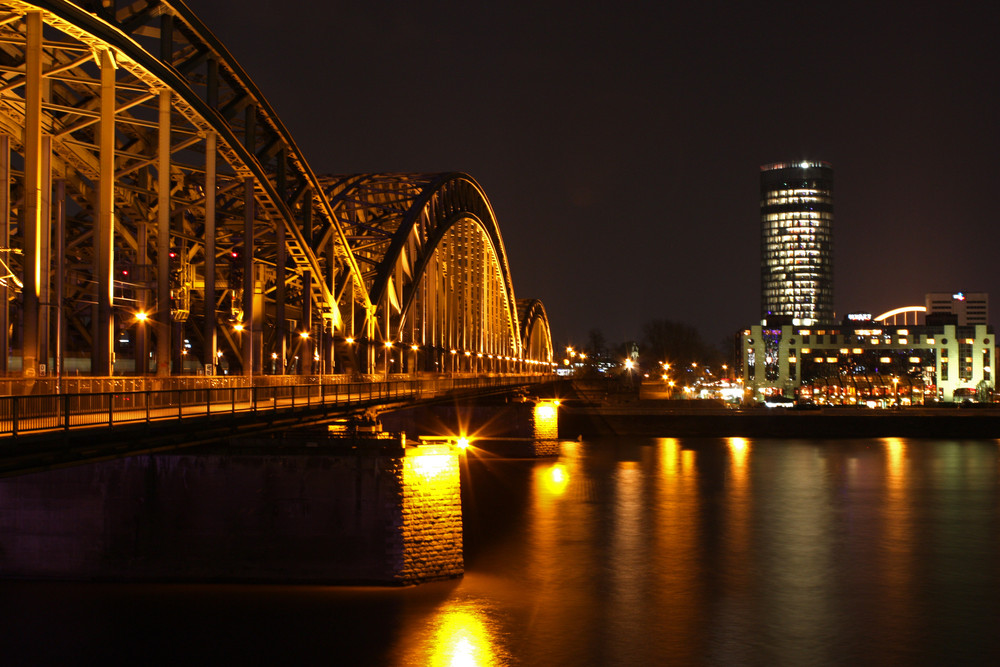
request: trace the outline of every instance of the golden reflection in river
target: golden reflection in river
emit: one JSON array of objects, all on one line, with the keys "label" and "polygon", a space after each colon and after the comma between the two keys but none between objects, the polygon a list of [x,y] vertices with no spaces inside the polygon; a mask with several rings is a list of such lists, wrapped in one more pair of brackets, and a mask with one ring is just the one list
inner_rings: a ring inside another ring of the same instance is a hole
[{"label": "golden reflection in river", "polygon": [[[598,521],[594,516],[594,489],[582,467],[581,448],[588,446],[577,442],[561,442],[559,459],[553,462],[539,461],[532,467],[529,508],[525,515],[529,520],[524,529],[528,537],[530,558],[521,565],[524,576],[520,583],[531,588],[531,632],[519,638],[529,655],[548,655],[548,644],[565,638],[567,628],[575,628],[584,638],[591,631],[596,604],[592,593],[594,578],[604,576],[593,549],[580,549],[580,545],[591,541]],[[562,649],[571,663],[583,663],[589,659],[587,642],[579,640]]]},{"label": "golden reflection in river", "polygon": [[912,519],[908,500],[907,445],[901,438],[886,438],[882,440],[885,453],[884,491],[881,547],[878,551],[879,567],[884,594],[878,597],[883,601],[884,609],[881,618],[892,619],[897,631],[906,623],[913,600],[905,592],[911,590],[912,564],[914,545],[910,527]]},{"label": "golden reflection in river", "polygon": [[834,607],[838,560],[833,548],[835,531],[833,505],[827,463],[819,447],[796,443],[783,446],[780,456],[769,457],[767,468],[757,471],[766,487],[761,488],[759,509],[755,508],[755,515],[764,519],[759,543],[754,545],[767,569],[757,576],[768,582],[763,592],[764,631],[772,643],[776,662],[784,664],[796,664],[802,655],[818,656],[835,663],[834,649],[827,640],[837,623],[837,611]]},{"label": "golden reflection in river", "polygon": [[699,520],[703,510],[698,492],[695,451],[681,448],[679,440],[672,438],[661,438],[657,443],[659,482],[656,486],[654,537],[652,549],[656,562],[651,574],[656,603],[649,606],[658,612],[660,647],[665,653],[658,658],[665,664],[695,664],[703,658],[699,653],[698,636],[704,620],[703,593],[697,582],[703,581],[703,560],[699,542]]},{"label": "golden reflection in river", "polygon": [[433,667],[479,667],[511,665],[511,656],[498,639],[500,631],[490,613],[489,604],[482,600],[462,599],[448,601],[439,608],[431,622],[433,626],[427,649],[424,654],[427,658],[413,663]]},{"label": "golden reflection in river", "polygon": [[[731,572],[743,572],[750,553],[750,534],[751,506],[749,472],[750,441],[740,437],[731,437],[726,440],[730,458],[728,472],[726,525],[727,543],[727,557],[732,563]],[[742,582],[732,581],[732,585],[737,586]]]},{"label": "golden reflection in river", "polygon": [[544,469],[543,481],[549,497],[552,498],[560,496],[564,493],[569,482],[569,474],[565,463],[557,462]]},{"label": "golden reflection in river", "polygon": [[649,570],[649,558],[645,548],[646,543],[644,529],[648,520],[641,498],[643,473],[638,461],[626,460],[617,462],[613,480],[613,519],[610,549],[608,555],[610,582],[608,625],[604,630],[615,655],[628,656],[637,664],[644,662],[642,629],[646,621],[644,615],[650,607],[646,602],[646,580]]}]

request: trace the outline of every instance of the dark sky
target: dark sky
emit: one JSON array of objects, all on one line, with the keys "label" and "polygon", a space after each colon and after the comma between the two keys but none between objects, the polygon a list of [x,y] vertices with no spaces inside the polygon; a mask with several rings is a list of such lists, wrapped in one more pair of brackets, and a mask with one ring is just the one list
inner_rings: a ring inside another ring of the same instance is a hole
[{"label": "dark sky", "polygon": [[667,318],[695,326],[715,344],[759,317],[759,165],[769,162],[821,158],[835,168],[835,304],[838,315],[921,304],[926,291],[988,291],[1000,309],[1000,271],[997,267],[1000,177],[1000,49],[996,46],[1000,15],[994,3],[889,2],[655,3],[517,2],[190,0],[189,5],[229,49],[270,101],[317,173],[463,171],[482,184],[498,216],[518,298],[542,298],[558,343],[583,343],[590,328],[600,328],[611,342],[637,338],[645,320]]}]

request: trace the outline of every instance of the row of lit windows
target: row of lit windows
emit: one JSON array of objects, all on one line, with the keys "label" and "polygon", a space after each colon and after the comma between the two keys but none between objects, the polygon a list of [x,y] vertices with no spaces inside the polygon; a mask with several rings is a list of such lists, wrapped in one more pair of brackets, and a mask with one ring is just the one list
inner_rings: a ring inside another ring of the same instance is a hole
[{"label": "row of lit windows", "polygon": [[826,230],[818,228],[788,228],[766,227],[762,231],[762,236],[768,243],[773,243],[773,239],[782,237],[789,238],[799,236],[808,236],[828,242],[832,237]]},{"label": "row of lit windows", "polygon": [[808,220],[814,223],[818,221],[831,222],[833,217],[831,213],[823,211],[790,211],[767,213],[763,215],[762,222],[780,222],[785,221]]},{"label": "row of lit windows", "polygon": [[807,294],[814,296],[832,296],[834,290],[824,289],[816,284],[812,287],[787,287],[783,289],[764,289],[765,296],[774,297],[781,297],[787,294],[800,296]]},{"label": "row of lit windows", "polygon": [[799,295],[808,294],[815,296],[832,296],[832,290],[824,289],[818,285],[814,285],[811,287],[797,287],[799,288],[787,287],[778,289],[770,288],[763,290],[766,297],[775,297],[779,298],[788,294],[795,294]]},{"label": "row of lit windows", "polygon": [[779,245],[784,245],[792,243],[810,242],[819,244],[825,247],[830,247],[831,236],[823,233],[815,233],[813,230],[800,232],[791,232],[787,230],[766,230],[762,235],[765,245],[770,248]]},{"label": "row of lit windows", "polygon": [[776,205],[806,203],[832,203],[832,195],[829,191],[809,188],[801,188],[797,189],[788,189],[772,190],[767,192],[764,202],[767,205]]},{"label": "row of lit windows", "polygon": [[803,244],[796,248],[790,248],[767,253],[768,259],[777,258],[799,258],[816,257],[821,253],[818,249],[803,247]]}]

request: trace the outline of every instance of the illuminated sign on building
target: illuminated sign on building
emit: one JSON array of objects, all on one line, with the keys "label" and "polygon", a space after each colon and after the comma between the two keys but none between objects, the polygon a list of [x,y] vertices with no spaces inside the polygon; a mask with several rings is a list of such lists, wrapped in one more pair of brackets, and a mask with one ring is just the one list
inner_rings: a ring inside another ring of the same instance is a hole
[{"label": "illuminated sign on building", "polygon": [[847,321],[868,321],[872,320],[872,313],[851,313],[847,315]]}]

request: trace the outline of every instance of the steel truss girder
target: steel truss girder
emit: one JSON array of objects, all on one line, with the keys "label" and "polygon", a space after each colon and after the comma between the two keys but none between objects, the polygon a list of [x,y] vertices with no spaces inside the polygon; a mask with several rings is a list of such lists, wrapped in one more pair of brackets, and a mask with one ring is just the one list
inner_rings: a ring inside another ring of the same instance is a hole
[{"label": "steel truss girder", "polygon": [[[32,3],[5,2],[12,9],[40,8],[46,11],[47,22],[91,48],[112,48],[121,65],[150,90],[168,88],[176,95],[174,110],[202,135],[212,130],[219,135],[218,152],[237,179],[253,177],[256,203],[268,225],[285,224],[289,258],[298,272],[320,276],[335,272],[341,285],[351,282],[361,283],[357,266],[342,233],[336,227],[329,204],[324,200],[316,178],[290,136],[259,90],[208,29],[183,4],[140,0],[118,8],[114,16],[100,3],[75,3],[53,0]],[[329,288],[329,280],[312,280],[312,300],[321,315],[339,327],[339,309],[333,294],[353,295],[367,313],[372,309],[364,289]],[[312,218],[325,236],[333,233],[336,266],[326,267],[321,257],[323,246],[311,242],[318,236],[303,227],[301,217]],[[241,120],[235,112],[250,109]],[[95,14],[87,11],[85,6],[94,5]],[[304,215],[305,208],[312,208],[311,215]]]}]

